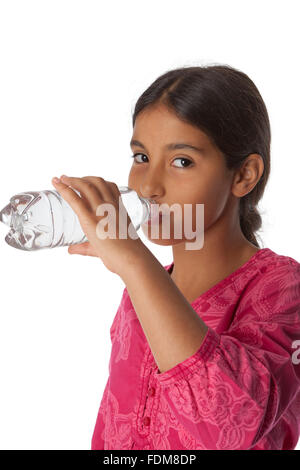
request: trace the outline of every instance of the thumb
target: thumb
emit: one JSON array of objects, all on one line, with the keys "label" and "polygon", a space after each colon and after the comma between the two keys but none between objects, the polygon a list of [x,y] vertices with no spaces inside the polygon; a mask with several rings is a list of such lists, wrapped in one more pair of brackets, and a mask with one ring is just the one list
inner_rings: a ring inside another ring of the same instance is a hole
[{"label": "thumb", "polygon": [[93,248],[90,243],[89,241],[83,243],[71,245],[68,248],[68,253],[71,254],[78,254],[86,256],[93,256],[97,257],[98,256]]}]

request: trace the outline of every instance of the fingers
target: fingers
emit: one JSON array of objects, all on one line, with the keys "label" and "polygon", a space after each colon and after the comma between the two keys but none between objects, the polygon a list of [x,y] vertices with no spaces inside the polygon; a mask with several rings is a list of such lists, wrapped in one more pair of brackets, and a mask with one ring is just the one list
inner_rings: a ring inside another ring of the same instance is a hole
[{"label": "fingers", "polygon": [[[100,177],[92,176],[86,176],[81,178],[71,177],[67,177],[66,175],[62,175],[61,180],[67,184],[73,185],[74,188],[80,190],[81,186],[83,196],[86,189],[86,195],[96,196],[96,201],[99,196],[105,201],[108,202],[114,202],[119,192],[118,187],[115,183],[109,182],[104,179]],[[84,183],[88,183],[85,185]]]},{"label": "fingers", "polygon": [[116,187],[118,192],[119,192],[118,188],[116,184],[108,181],[100,177],[91,176],[87,176],[82,178],[82,179],[87,181],[95,185],[95,186],[99,191],[103,198],[106,202],[112,202],[116,199],[118,199],[118,195],[116,191]]},{"label": "fingers", "polygon": [[78,254],[86,256],[93,256],[97,257],[98,256],[97,254],[91,245],[89,241],[78,244],[75,244],[68,247],[68,250],[69,254]]},{"label": "fingers", "polygon": [[[75,204],[83,210],[84,205],[87,210],[87,204],[94,214],[95,214],[99,205],[104,201],[113,203],[117,202],[120,195],[120,192],[117,185],[113,182],[109,182],[100,177],[88,176],[80,178],[74,177],[69,177],[65,175],[61,175],[61,183],[56,183],[53,179],[52,181],[54,185],[70,205]],[[73,188],[79,191],[81,196],[81,197],[77,195],[72,189]]]},{"label": "fingers", "polygon": [[107,181],[108,185],[109,184],[111,192],[113,193],[117,200],[118,200],[121,195],[120,191],[117,184],[113,182]]},{"label": "fingers", "polygon": [[71,177],[65,175],[61,175],[61,180],[64,184],[69,185],[80,192],[81,196],[87,201],[92,211],[95,213],[98,206],[100,204],[103,202],[102,196],[98,189],[92,182],[85,178]]},{"label": "fingers", "polygon": [[[85,215],[88,215],[88,209],[85,202],[83,200],[73,189],[68,186],[66,180],[64,184],[64,182],[56,182],[54,178],[53,177],[52,182],[52,183],[57,190],[71,207],[77,214],[79,212]],[[75,186],[74,185],[74,189],[78,189],[80,193],[80,189]]]}]

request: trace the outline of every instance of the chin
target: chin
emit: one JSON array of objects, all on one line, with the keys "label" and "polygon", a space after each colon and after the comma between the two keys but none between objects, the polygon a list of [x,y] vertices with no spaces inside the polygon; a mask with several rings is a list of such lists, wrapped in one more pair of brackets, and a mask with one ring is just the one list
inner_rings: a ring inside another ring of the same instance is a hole
[{"label": "chin", "polygon": [[170,238],[163,238],[160,233],[162,231],[159,231],[159,237],[153,238],[151,238],[151,230],[150,226],[149,229],[146,224],[145,224],[141,226],[141,227],[144,234],[148,240],[157,245],[164,246],[171,246],[180,244],[185,242],[188,240],[182,239],[178,239],[172,237],[170,233]]}]

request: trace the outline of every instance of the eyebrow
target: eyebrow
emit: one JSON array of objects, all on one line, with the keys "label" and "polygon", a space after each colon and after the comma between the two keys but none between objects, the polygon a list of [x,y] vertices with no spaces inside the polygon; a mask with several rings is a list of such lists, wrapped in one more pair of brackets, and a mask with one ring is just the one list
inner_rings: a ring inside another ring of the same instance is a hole
[{"label": "eyebrow", "polygon": [[[166,145],[165,148],[169,150],[183,149],[185,148],[196,151],[202,155],[204,154],[204,150],[203,148],[199,148],[191,144],[178,142],[179,143],[171,143]],[[142,148],[145,150],[146,150],[145,146],[140,142],[137,140],[132,139],[130,143],[130,146],[137,146]]]}]

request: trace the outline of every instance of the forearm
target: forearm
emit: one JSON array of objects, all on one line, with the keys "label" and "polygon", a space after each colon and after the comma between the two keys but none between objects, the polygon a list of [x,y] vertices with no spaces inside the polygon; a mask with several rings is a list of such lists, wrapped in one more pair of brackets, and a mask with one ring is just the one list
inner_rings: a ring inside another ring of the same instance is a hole
[{"label": "forearm", "polygon": [[192,355],[199,349],[204,339],[208,327],[201,319],[174,283],[169,274],[145,245],[140,254],[132,262],[127,264],[121,276],[127,288],[130,298],[150,347],[155,360],[160,372],[165,372]]}]

